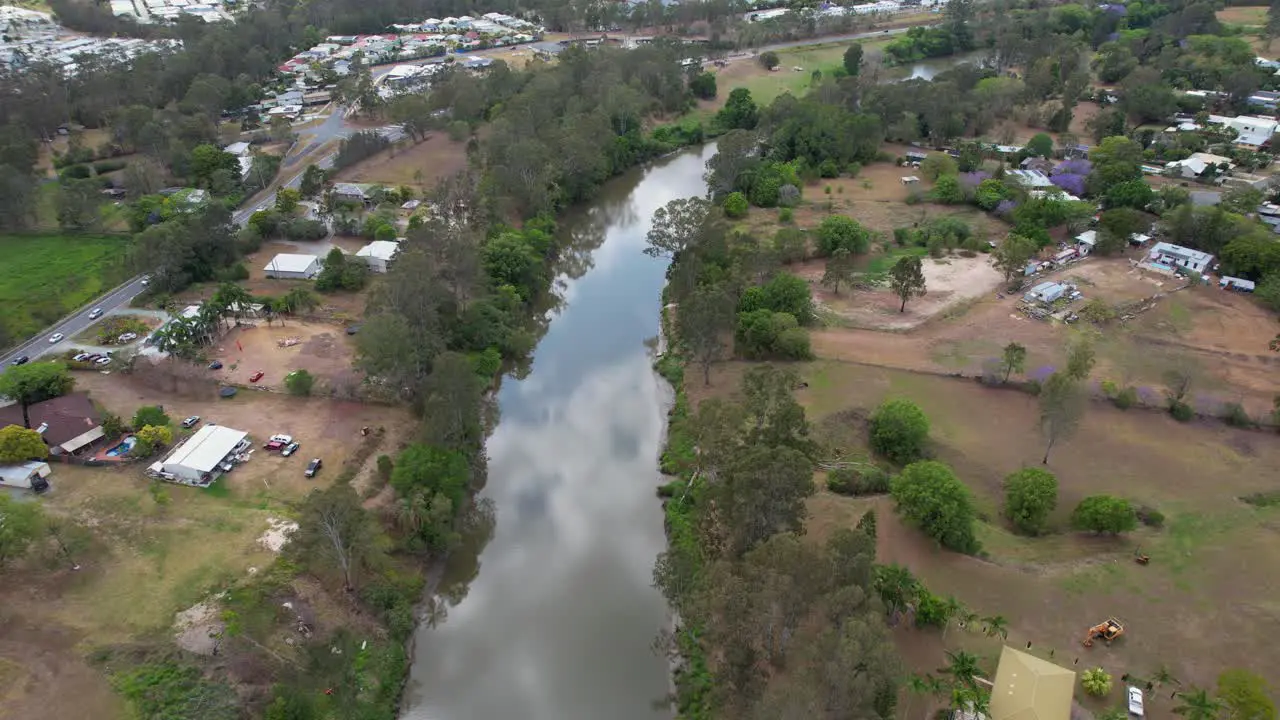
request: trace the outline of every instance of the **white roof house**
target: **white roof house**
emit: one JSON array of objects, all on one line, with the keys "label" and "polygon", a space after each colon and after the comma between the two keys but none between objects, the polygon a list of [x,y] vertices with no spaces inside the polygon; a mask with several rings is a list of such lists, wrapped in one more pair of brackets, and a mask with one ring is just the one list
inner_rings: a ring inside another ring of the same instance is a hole
[{"label": "white roof house", "polygon": [[1088,230],[1083,232],[1075,237],[1079,252],[1082,254],[1089,254],[1096,246],[1098,238],[1097,230]]},{"label": "white roof house", "polygon": [[1042,188],[1053,187],[1053,183],[1048,176],[1041,172],[1036,170],[1022,170],[1010,170],[1006,173],[1013,177],[1023,186],[1029,188]]},{"label": "white roof house", "polygon": [[1207,153],[1194,153],[1185,159],[1171,162],[1166,164],[1166,170],[1182,177],[1189,178],[1198,177],[1211,167],[1220,169],[1225,166],[1227,170],[1233,169],[1234,165],[1230,158]]},{"label": "white roof house", "polygon": [[1176,266],[1203,273],[1209,266],[1215,257],[1211,254],[1166,242],[1158,242],[1150,249],[1149,258],[1161,264]]},{"label": "white roof house", "polygon": [[282,253],[274,256],[264,269],[265,276],[273,278],[296,279],[311,279],[320,272],[320,257],[313,255]]},{"label": "white roof house", "polygon": [[186,484],[203,486],[212,482],[220,473],[219,465],[248,437],[246,432],[219,425],[205,425],[178,447],[161,465],[161,471],[172,476],[176,481]]},{"label": "white roof house", "polygon": [[1208,120],[1212,124],[1220,124],[1235,130],[1238,134],[1234,144],[1250,147],[1258,147],[1267,143],[1280,126],[1280,122],[1270,118],[1243,115],[1235,117],[1230,117],[1211,115]]},{"label": "white roof house", "polygon": [[227,145],[223,150],[238,157],[243,156],[248,154],[250,150],[250,143],[241,141]]},{"label": "white roof house", "polygon": [[400,248],[399,242],[393,241],[377,240],[370,243],[357,252],[356,256],[364,261],[372,272],[385,273]]}]

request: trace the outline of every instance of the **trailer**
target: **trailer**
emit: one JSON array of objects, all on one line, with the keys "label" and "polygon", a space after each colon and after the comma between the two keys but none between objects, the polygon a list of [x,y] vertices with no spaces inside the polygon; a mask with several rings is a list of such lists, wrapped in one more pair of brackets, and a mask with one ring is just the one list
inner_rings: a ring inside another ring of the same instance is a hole
[{"label": "trailer", "polygon": [[0,466],[0,486],[30,490],[36,493],[43,493],[51,487],[47,478],[51,473],[51,469],[47,462],[34,461],[15,465]]}]

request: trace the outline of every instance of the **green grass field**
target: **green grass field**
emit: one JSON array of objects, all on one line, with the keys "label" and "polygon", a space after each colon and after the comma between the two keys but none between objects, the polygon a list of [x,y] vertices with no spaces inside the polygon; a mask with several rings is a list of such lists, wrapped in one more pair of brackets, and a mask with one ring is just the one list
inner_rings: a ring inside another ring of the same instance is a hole
[{"label": "green grass field", "polygon": [[128,274],[124,261],[130,239],[122,236],[39,234],[0,235],[0,257],[5,258],[0,268],[0,306],[6,309],[0,317],[0,347],[10,346],[30,336],[114,286]]}]

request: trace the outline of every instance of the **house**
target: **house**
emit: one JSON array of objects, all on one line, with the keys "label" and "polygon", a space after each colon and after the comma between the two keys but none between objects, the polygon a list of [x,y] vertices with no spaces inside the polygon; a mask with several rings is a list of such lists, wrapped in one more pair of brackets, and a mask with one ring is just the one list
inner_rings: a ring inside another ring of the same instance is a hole
[{"label": "house", "polygon": [[1252,94],[1248,99],[1249,104],[1263,109],[1270,112],[1274,112],[1280,104],[1280,93],[1269,91],[1259,90]]},{"label": "house", "polygon": [[1069,289],[1065,286],[1056,282],[1046,281],[1035,286],[1023,296],[1024,301],[1031,302],[1051,303],[1064,296]]},{"label": "house", "polygon": [[300,279],[305,280],[314,278],[320,271],[321,267],[320,258],[314,255],[282,253],[275,255],[264,269],[265,277],[280,279]]},{"label": "house", "polygon": [[1257,288],[1253,281],[1228,276],[1224,276],[1219,279],[1219,284],[1222,289],[1251,293]]},{"label": "house", "polygon": [[1193,153],[1188,158],[1167,163],[1165,167],[1165,174],[1190,179],[1211,178],[1232,169],[1234,165],[1229,158],[1207,153]]},{"label": "house", "polygon": [[1081,257],[1089,255],[1095,249],[1098,239],[1098,233],[1094,230],[1088,230],[1080,234],[1075,237],[1076,245],[1076,250]]},{"label": "house", "polygon": [[1042,172],[1035,170],[1025,170],[1019,169],[1007,171],[1007,175],[1013,178],[1024,187],[1031,189],[1055,187],[1047,175]]},{"label": "house", "polygon": [[1210,122],[1223,125],[1236,131],[1237,137],[1234,141],[1236,145],[1257,150],[1268,143],[1280,124],[1275,119],[1253,116],[1239,116],[1231,118],[1225,118],[1217,116],[1210,116]]},{"label": "house", "polygon": [[228,457],[248,448],[247,433],[226,426],[207,424],[176,448],[168,458],[152,465],[150,469],[162,478],[183,484],[200,487],[208,487],[228,466]]},{"label": "house", "polygon": [[[74,453],[104,436],[100,415],[86,393],[73,393],[37,403],[28,408],[28,415],[32,428],[40,433],[51,454],[57,455]],[[0,409],[0,428],[13,425],[24,426],[22,406],[15,404]]]},{"label": "house", "polygon": [[372,272],[385,273],[399,250],[399,243],[394,241],[376,240],[362,248],[356,253],[356,257],[364,261]]},{"label": "house", "polygon": [[1029,654],[1005,646],[1002,651],[991,693],[987,716],[992,720],[1069,720],[1072,716],[1072,701],[1077,676],[1074,672]]},{"label": "house", "polygon": [[913,162],[920,163],[927,159],[928,155],[926,152],[913,150],[905,153],[905,157],[908,162]]},{"label": "house", "polygon": [[1149,235],[1138,233],[1133,233],[1128,240],[1129,244],[1135,246],[1141,246],[1152,239]]},{"label": "house", "polygon": [[240,157],[249,155],[251,146],[250,143],[241,141],[227,145],[224,149],[225,152]]},{"label": "house", "polygon": [[1037,171],[1043,174],[1048,174],[1052,169],[1054,165],[1053,161],[1047,158],[1039,157],[1026,157],[1020,164],[1021,169],[1026,170]]},{"label": "house", "polygon": [[1204,273],[1212,263],[1214,258],[1211,254],[1166,242],[1159,242],[1152,247],[1148,256],[1152,262],[1165,265],[1179,267],[1199,273]]},{"label": "house", "polygon": [[368,184],[346,183],[335,183],[332,190],[334,200],[338,202],[357,202],[369,206],[372,202],[369,191],[373,186]]}]

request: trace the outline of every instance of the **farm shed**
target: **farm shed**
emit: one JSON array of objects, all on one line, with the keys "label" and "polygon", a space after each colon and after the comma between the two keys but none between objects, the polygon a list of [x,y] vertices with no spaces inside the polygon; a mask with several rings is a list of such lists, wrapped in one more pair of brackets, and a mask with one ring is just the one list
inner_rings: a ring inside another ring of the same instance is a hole
[{"label": "farm shed", "polygon": [[1044,282],[1033,287],[1031,290],[1024,294],[1023,299],[1028,302],[1034,302],[1051,303],[1062,297],[1068,292],[1068,288],[1064,285],[1053,282]]},{"label": "farm shed", "polygon": [[1070,720],[1076,677],[1075,672],[1023,652],[1005,646],[1002,651],[991,693],[989,716],[992,720]]},{"label": "farm shed", "polygon": [[265,275],[270,278],[285,279],[312,279],[320,272],[320,259],[314,255],[281,253],[276,255],[264,269]]},{"label": "farm shed", "polygon": [[207,486],[221,474],[220,466],[247,438],[246,432],[219,425],[205,425],[177,448],[166,460],[157,464],[162,477],[169,476],[177,483],[195,486]]},{"label": "farm shed", "polygon": [[364,261],[372,272],[385,273],[399,250],[399,243],[394,241],[377,240],[370,243],[356,252],[356,257]]}]

